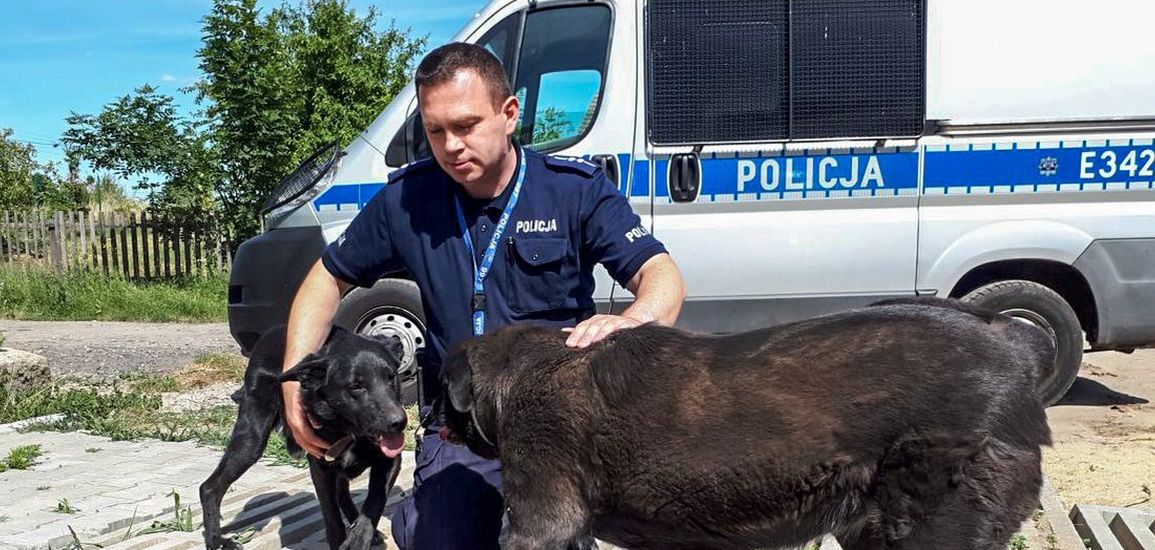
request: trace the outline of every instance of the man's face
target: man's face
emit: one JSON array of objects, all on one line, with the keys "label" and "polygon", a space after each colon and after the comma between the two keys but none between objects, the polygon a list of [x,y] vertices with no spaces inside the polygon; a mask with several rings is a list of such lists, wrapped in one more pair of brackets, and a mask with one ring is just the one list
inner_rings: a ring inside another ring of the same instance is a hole
[{"label": "man's face", "polygon": [[486,84],[474,70],[461,70],[449,81],[421,88],[419,94],[420,108],[426,133],[434,156],[441,167],[457,182],[467,188],[495,185],[500,176],[508,148],[509,139],[516,127],[519,107],[516,97],[509,97],[496,104]]}]

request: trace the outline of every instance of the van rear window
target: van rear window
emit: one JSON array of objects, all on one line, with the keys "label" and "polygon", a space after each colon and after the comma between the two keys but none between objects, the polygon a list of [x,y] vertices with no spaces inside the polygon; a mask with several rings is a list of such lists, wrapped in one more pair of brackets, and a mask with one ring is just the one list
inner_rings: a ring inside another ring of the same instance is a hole
[{"label": "van rear window", "polygon": [[647,11],[648,118],[651,143],[671,145],[766,141],[914,136],[922,132],[925,107],[925,0],[649,0]]}]

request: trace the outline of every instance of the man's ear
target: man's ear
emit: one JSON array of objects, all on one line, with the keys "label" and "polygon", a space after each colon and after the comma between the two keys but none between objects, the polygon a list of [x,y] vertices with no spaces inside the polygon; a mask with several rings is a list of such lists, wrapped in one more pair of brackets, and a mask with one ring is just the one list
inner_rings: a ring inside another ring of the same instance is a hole
[{"label": "man's ear", "polygon": [[473,407],[473,383],[472,368],[468,359],[468,355],[464,349],[444,363],[442,376],[446,392],[452,406],[455,410],[463,413],[470,412]]},{"label": "man's ear", "polygon": [[327,375],[328,367],[328,359],[318,354],[314,353],[308,355],[295,366],[281,374],[280,378],[280,382],[293,381],[301,382],[304,385],[312,385],[324,381]]},{"label": "man's ear", "polygon": [[515,95],[506,99],[502,104],[500,108],[501,112],[506,118],[506,132],[507,136],[512,136],[516,131],[518,121],[520,117],[520,106],[519,101]]}]

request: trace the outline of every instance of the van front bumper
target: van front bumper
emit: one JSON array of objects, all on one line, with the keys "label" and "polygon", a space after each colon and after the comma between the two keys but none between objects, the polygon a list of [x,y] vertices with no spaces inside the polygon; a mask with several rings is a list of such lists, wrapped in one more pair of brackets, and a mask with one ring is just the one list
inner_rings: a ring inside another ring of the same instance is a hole
[{"label": "van front bumper", "polygon": [[236,252],[230,274],[228,298],[229,332],[247,356],[258,338],[270,328],[287,322],[289,310],[297,289],[308,271],[320,256],[326,244],[319,226],[272,229],[242,243]]}]

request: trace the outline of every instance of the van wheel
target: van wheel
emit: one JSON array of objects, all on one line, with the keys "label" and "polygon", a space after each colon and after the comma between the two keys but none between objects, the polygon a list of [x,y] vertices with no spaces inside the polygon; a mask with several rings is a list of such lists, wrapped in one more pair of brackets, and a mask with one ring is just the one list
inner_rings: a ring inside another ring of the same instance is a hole
[{"label": "van wheel", "polygon": [[1009,280],[992,283],[979,288],[962,297],[961,301],[1008,315],[1016,319],[1041,327],[1050,334],[1056,346],[1056,360],[1051,370],[1041,374],[1038,390],[1039,395],[1045,405],[1051,405],[1060,399],[1075,381],[1080,367],[1083,351],[1083,333],[1077,317],[1070,305],[1057,293],[1045,286],[1031,281],[1019,280]]},{"label": "van wheel", "polygon": [[401,344],[403,351],[399,373],[402,377],[402,402],[407,406],[417,403],[418,393],[418,369],[417,356],[427,343],[426,324],[418,287],[411,281],[399,279],[383,279],[370,288],[356,288],[344,297],[334,320],[334,324],[363,335],[379,337],[386,336],[394,338]]}]

